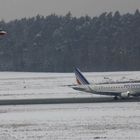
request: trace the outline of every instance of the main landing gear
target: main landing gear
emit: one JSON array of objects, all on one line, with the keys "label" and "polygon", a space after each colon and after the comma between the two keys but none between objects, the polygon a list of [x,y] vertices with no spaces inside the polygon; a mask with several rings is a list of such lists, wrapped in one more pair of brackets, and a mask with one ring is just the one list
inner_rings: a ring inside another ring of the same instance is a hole
[{"label": "main landing gear", "polygon": [[114,100],[118,100],[118,96],[116,96],[115,95]]}]

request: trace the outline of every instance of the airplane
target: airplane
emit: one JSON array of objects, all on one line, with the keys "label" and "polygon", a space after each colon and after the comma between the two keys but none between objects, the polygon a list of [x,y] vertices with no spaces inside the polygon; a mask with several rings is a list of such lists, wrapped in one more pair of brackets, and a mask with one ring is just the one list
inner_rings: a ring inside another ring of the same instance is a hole
[{"label": "airplane", "polygon": [[0,30],[0,36],[3,36],[7,34],[8,33],[2,30]]},{"label": "airplane", "polygon": [[75,72],[76,80],[78,85],[74,86],[71,87],[75,90],[91,93],[93,94],[104,95],[113,96],[115,100],[118,99],[125,99],[130,97],[131,96],[136,97],[140,96],[140,82],[129,82],[131,81],[126,82],[110,83],[103,83],[93,84],[88,81],[81,72],[78,68],[75,68]]}]

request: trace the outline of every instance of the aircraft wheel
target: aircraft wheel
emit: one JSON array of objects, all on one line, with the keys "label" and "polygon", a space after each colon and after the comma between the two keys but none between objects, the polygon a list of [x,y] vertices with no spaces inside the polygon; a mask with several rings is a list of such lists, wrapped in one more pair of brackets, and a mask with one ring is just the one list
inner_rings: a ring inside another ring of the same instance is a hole
[{"label": "aircraft wheel", "polygon": [[115,95],[114,100],[118,100],[118,97],[116,96]]}]

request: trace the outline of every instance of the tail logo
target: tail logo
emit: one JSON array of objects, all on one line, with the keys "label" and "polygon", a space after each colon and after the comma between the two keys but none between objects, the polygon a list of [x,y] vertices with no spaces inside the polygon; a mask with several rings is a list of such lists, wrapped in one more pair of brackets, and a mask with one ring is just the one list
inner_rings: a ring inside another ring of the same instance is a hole
[{"label": "tail logo", "polygon": [[81,72],[78,68],[75,68],[75,74],[77,82],[79,85],[88,85],[89,83],[86,78],[85,78]]},{"label": "tail logo", "polygon": [[81,85],[80,81],[76,78],[77,84]]}]

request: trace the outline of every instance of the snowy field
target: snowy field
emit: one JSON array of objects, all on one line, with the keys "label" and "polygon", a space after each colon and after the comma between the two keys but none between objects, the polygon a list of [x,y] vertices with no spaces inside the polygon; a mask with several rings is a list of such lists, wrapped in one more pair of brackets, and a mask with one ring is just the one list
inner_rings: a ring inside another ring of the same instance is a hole
[{"label": "snowy field", "polygon": [[[31,105],[9,106],[0,106],[0,140],[65,140],[92,140],[96,139],[103,140],[140,140],[140,102],[134,102],[128,103],[122,102],[124,103],[105,103],[71,104],[37,105]],[[42,98],[65,98],[76,97],[74,98],[83,97],[93,97],[96,95],[75,91],[68,86],[69,85],[75,84],[74,74],[40,73],[27,73],[5,72],[0,72],[0,99]],[[97,82],[104,82],[109,80],[118,81],[133,80],[131,79],[139,80],[140,72],[123,72],[119,73],[84,73],[89,81],[94,83]]]},{"label": "snowy field", "polygon": [[0,139],[3,140],[91,140],[95,139],[106,140],[140,140],[140,103],[121,103],[107,104],[74,104],[44,105],[8,106],[1,106],[0,111]]},{"label": "snowy field", "polygon": [[[97,96],[91,94],[75,91],[68,85],[72,85],[76,84],[76,82],[75,77],[73,73],[31,73],[25,72],[27,73],[17,72],[0,72],[0,98],[3,99],[8,99],[15,98],[13,99],[26,98],[56,98],[83,97],[92,97]],[[89,81],[89,82],[93,83],[97,83],[109,81],[117,81],[140,80],[140,72],[115,72],[109,73],[111,72],[108,72],[104,73],[84,73],[84,74]]]}]

